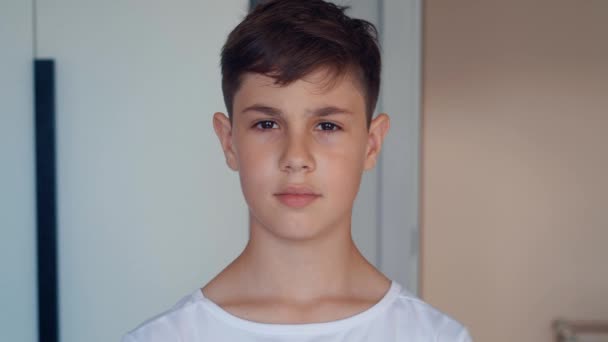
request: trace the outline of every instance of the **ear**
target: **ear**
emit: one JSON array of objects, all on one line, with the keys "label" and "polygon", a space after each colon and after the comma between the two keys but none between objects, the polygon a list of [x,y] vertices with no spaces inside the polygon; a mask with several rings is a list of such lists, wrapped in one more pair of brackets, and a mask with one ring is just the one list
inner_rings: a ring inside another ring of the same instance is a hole
[{"label": "ear", "polygon": [[364,166],[364,169],[367,170],[371,169],[375,166],[378,156],[379,156],[384,139],[390,127],[390,119],[388,115],[383,112],[375,117],[371,122],[368,134],[368,141]]},{"label": "ear", "polygon": [[216,134],[219,140],[225,156],[227,165],[234,171],[238,171],[238,164],[236,155],[236,151],[233,144],[232,137],[232,125],[229,118],[225,114],[218,112],[216,112],[213,117],[213,126]]}]

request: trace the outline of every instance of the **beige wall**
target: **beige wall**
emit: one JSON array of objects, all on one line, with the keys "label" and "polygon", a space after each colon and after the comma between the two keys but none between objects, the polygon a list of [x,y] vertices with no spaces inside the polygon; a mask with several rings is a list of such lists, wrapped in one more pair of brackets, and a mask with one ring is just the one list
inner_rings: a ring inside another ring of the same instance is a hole
[{"label": "beige wall", "polygon": [[531,342],[552,341],[551,320],[557,317],[608,320],[608,0],[518,0],[514,1],[428,0],[425,5],[422,204],[422,297],[469,326],[475,341],[516,341]]}]

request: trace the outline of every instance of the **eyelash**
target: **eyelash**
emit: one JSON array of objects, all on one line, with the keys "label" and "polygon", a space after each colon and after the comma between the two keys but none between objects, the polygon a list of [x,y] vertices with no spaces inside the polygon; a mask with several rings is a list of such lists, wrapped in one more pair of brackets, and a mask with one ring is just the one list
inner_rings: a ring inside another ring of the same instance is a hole
[{"label": "eyelash", "polygon": [[[342,128],[338,125],[334,123],[330,122],[322,122],[317,125],[325,125],[329,124],[330,125],[335,129],[320,130],[325,133],[330,133],[342,130]],[[272,128],[259,128],[259,125],[263,123],[271,123],[276,124],[276,122],[268,120],[264,120],[258,122],[254,124],[253,128],[257,128],[258,130],[263,131],[271,129]]]}]

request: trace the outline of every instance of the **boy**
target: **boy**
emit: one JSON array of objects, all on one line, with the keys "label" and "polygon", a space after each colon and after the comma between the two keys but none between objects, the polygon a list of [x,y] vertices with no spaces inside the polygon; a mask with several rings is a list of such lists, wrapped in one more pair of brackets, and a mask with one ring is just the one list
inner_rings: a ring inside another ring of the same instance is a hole
[{"label": "boy", "polygon": [[371,23],[346,17],[341,8],[321,0],[275,0],[258,5],[230,34],[222,52],[222,87],[228,116],[215,112],[213,124],[229,167],[239,173],[243,193],[249,209],[249,241],[243,252],[204,287],[183,298],[170,310],[144,323],[123,337],[123,342],[288,341],[471,341],[467,330],[458,322],[411,295],[398,283],[387,278],[363,257],[351,238],[351,213],[363,172],[374,167],[389,126],[389,116],[381,114],[372,119],[379,91],[381,64],[375,29]]}]

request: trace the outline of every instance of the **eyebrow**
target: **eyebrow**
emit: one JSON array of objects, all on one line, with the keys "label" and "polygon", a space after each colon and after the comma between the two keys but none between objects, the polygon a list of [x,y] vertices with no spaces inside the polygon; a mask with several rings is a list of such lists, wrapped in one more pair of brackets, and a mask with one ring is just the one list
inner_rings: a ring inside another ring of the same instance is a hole
[{"label": "eyebrow", "polygon": [[[321,116],[319,117],[328,116],[334,114],[352,114],[352,111],[342,108],[334,106],[326,106],[311,110],[306,111],[314,116]],[[272,116],[282,116],[283,112],[279,109],[270,106],[259,104],[255,104],[244,109],[241,113],[252,112],[258,112]]]}]

